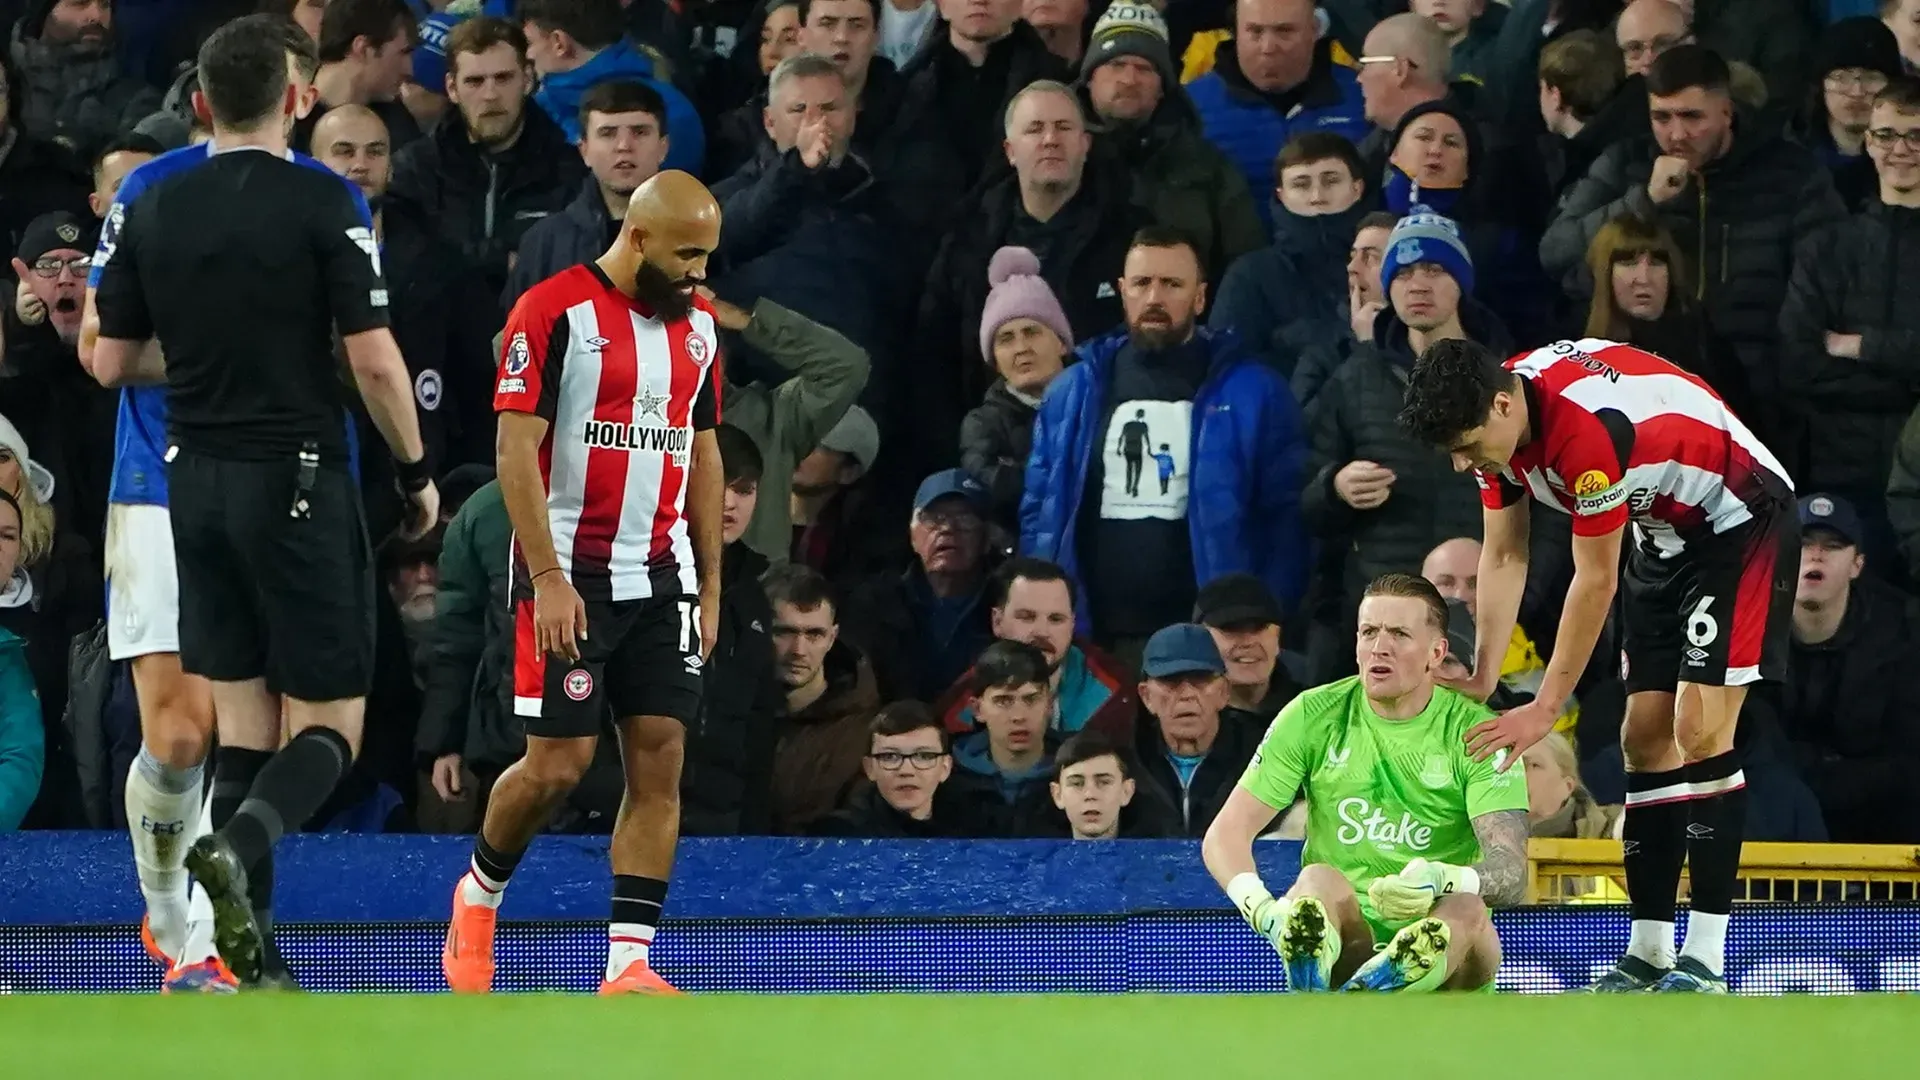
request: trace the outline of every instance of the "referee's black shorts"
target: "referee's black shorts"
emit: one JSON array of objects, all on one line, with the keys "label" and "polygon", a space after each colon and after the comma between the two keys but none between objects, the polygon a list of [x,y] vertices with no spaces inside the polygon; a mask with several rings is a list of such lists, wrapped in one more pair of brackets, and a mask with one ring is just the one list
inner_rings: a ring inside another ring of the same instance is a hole
[{"label": "referee's black shorts", "polygon": [[357,486],[345,469],[318,467],[307,495],[308,515],[293,515],[301,469],[297,458],[267,462],[221,460],[179,452],[169,466],[170,509],[179,579],[179,641],[183,669],[216,681],[242,681],[264,677],[270,691],[305,701],[328,701],[367,696],[371,683],[374,647],[374,573]]}]

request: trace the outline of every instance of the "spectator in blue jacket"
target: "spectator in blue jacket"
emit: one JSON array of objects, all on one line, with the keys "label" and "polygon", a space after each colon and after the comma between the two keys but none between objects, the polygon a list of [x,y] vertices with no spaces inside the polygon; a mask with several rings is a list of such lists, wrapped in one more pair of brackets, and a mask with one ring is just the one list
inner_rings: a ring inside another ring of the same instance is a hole
[{"label": "spectator in blue jacket", "polygon": [[1350,295],[1346,271],[1352,244],[1365,211],[1363,165],[1351,142],[1329,132],[1307,132],[1294,136],[1282,150],[1274,167],[1273,244],[1237,259],[1221,281],[1209,317],[1209,327],[1234,330],[1248,347],[1290,379],[1303,352],[1328,346],[1348,337]]},{"label": "spectator in blue jacket", "polygon": [[[1207,138],[1237,165],[1254,193],[1270,188],[1275,156],[1296,132],[1328,131],[1358,142],[1369,130],[1356,73],[1333,62],[1331,40],[1320,40],[1313,0],[1240,0],[1236,7],[1234,36],[1219,44],[1214,69],[1186,86]],[[1271,216],[1265,200],[1255,200],[1264,220]]]},{"label": "spectator in blue jacket", "polygon": [[[0,833],[17,829],[37,797],[44,771],[45,735],[41,706],[27,659],[26,642],[9,630],[0,627]],[[23,517],[20,505],[13,496],[0,489],[0,582],[12,590],[21,544]]]},{"label": "spectator in blue jacket", "polygon": [[[1163,626],[1188,618],[1200,583],[1237,570],[1254,573],[1289,607],[1301,597],[1310,560],[1298,503],[1305,447],[1298,409],[1284,380],[1239,346],[1235,335],[1196,328],[1206,291],[1195,246],[1177,234],[1153,227],[1136,234],[1120,282],[1127,326],[1081,346],[1078,360],[1051,385],[1038,413],[1021,510],[1021,553],[1057,562],[1073,578],[1091,638],[1137,671],[1146,638]],[[1163,492],[1153,456],[1171,453],[1175,466]]]},{"label": "spectator in blue jacket", "polygon": [[689,98],[656,70],[657,56],[624,35],[624,17],[619,0],[520,0],[516,14],[529,40],[529,59],[542,82],[534,100],[565,132],[570,141],[580,142],[579,105],[585,94],[599,83],[615,79],[641,81],[654,88],[666,103],[671,142],[662,168],[701,174],[705,158],[705,136],[701,118]]}]

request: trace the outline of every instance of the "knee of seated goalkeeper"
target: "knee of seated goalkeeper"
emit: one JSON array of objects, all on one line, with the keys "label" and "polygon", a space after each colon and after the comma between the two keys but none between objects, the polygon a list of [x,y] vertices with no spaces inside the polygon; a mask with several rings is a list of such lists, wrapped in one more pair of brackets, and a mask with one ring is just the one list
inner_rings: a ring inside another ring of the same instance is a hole
[{"label": "knee of seated goalkeeper", "polygon": [[1357,895],[1348,879],[1339,871],[1325,864],[1307,864],[1302,867],[1295,881],[1285,894],[1290,898],[1311,896],[1321,901],[1337,918],[1349,907],[1354,918],[1360,915]]}]

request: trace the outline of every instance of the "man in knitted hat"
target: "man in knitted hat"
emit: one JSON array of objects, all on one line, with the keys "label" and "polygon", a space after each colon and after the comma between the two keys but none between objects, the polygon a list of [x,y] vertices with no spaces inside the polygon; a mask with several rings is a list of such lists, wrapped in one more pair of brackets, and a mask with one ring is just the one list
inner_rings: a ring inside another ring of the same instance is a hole
[{"label": "man in knitted hat", "polygon": [[1512,343],[1496,317],[1472,299],[1476,270],[1455,222],[1418,207],[1389,232],[1378,275],[1391,309],[1328,378],[1314,402],[1315,415],[1302,508],[1310,527],[1325,542],[1337,542],[1347,549],[1340,598],[1328,606],[1342,618],[1334,640],[1350,640],[1361,594],[1372,579],[1403,567],[1419,567],[1429,549],[1452,536],[1477,535],[1479,523],[1473,482],[1453,470],[1446,456],[1412,439],[1397,423],[1407,375],[1417,356],[1436,340],[1471,339],[1503,353]]},{"label": "man in knitted hat", "polygon": [[1874,168],[1866,153],[1866,139],[1875,98],[1901,70],[1899,48],[1893,33],[1879,19],[1859,17],[1840,20],[1826,29],[1816,48],[1813,74],[1818,90],[1809,94],[1800,128],[1802,141],[1819,152],[1834,176],[1835,184],[1850,210],[1862,209],[1874,194],[1877,184]]},{"label": "man in knitted hat", "polygon": [[1120,163],[1134,179],[1134,200],[1155,222],[1179,228],[1199,242],[1210,279],[1218,281],[1234,258],[1265,245],[1266,235],[1253,194],[1233,162],[1203,136],[1199,115],[1179,83],[1169,48],[1167,24],[1158,10],[1141,0],[1123,0],[1108,7],[1096,23],[1081,67],[1080,94],[1099,123],[1094,134],[1094,153]]}]

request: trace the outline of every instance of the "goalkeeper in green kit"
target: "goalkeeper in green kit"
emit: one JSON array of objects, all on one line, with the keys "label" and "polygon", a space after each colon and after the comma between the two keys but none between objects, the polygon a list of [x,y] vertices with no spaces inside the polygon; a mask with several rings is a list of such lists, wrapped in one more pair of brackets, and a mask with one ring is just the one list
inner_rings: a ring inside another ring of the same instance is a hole
[{"label": "goalkeeper in green kit", "polygon": [[[1447,652],[1445,601],[1425,579],[1394,573],[1373,581],[1360,603],[1356,651],[1359,675],[1307,691],[1283,708],[1204,838],[1204,864],[1256,931],[1268,938],[1282,957],[1289,991],[1491,989],[1500,961],[1500,944],[1487,910],[1524,899],[1528,826],[1524,769],[1503,770],[1505,751],[1479,763],[1468,757],[1463,732],[1493,715],[1485,706],[1434,681]],[[1261,882],[1252,855],[1253,840],[1302,793],[1309,807],[1301,874],[1284,897],[1274,898]]]}]

